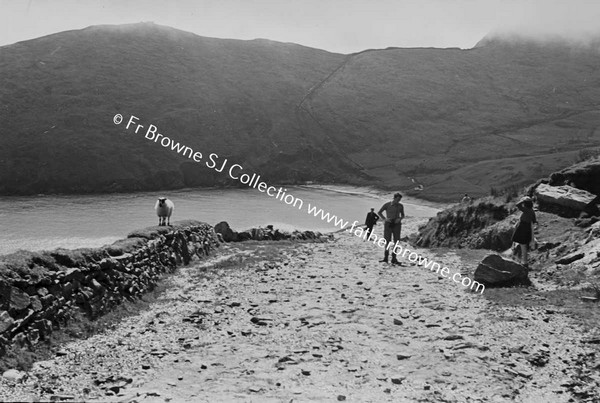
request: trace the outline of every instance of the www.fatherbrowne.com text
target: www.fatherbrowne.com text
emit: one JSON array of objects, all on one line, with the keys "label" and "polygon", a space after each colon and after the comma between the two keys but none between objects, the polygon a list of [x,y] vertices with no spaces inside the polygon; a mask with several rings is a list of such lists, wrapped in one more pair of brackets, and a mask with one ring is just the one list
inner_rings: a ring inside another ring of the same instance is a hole
[{"label": "www.fatherbrowne.com text", "polygon": [[[255,173],[246,173],[240,164],[230,162],[227,158],[221,161],[217,153],[209,153],[206,160],[203,154],[159,132],[157,126],[153,124],[146,126],[139,123],[140,119],[131,114],[124,129],[142,135],[146,139],[173,151],[198,163],[204,162],[205,166],[220,173],[226,172],[229,177],[247,186],[255,189],[300,210],[304,208],[305,204],[303,200],[288,193],[286,188],[272,186],[260,180],[261,176]],[[455,282],[476,291],[481,290],[481,294],[485,290],[485,286],[457,272],[450,277],[450,270],[436,262],[423,257],[407,248],[402,246],[398,241],[394,243],[388,242],[383,238],[372,233],[366,238],[366,232],[358,225],[358,221],[354,221],[350,228],[346,228],[351,223],[306,202],[306,213],[334,225],[342,230],[346,230],[358,237],[372,241],[378,246],[386,249],[412,262],[429,269],[444,277],[450,278]],[[113,118],[114,124],[119,125],[124,121],[122,114],[116,114]]]}]

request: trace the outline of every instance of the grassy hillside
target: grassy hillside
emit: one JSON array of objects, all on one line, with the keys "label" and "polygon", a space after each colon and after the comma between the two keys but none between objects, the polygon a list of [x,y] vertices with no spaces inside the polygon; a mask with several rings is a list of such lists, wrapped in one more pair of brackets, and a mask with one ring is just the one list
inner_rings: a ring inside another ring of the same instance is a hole
[{"label": "grassy hillside", "polygon": [[0,194],[125,191],[237,184],[224,174],[217,173],[150,142],[111,122],[116,113],[139,116],[141,124],[155,124],[160,132],[206,154],[214,152],[258,173],[271,182],[331,181],[373,185],[408,190],[423,184],[423,190],[411,193],[437,200],[455,200],[460,193],[487,194],[490,189],[525,183],[572,163],[579,150],[600,144],[600,76],[598,51],[557,44],[512,43],[489,40],[472,50],[444,49],[389,49],[341,55],[295,45],[262,40],[246,41],[205,38],[170,28],[147,23],[119,26],[97,26],[0,47]]},{"label": "grassy hillside", "polygon": [[456,200],[461,193],[488,194],[490,188],[525,184],[560,167],[573,163],[580,149],[600,145],[600,52],[587,48],[574,48],[559,43],[540,45],[528,42],[510,43],[489,41],[480,47],[470,50],[446,49],[390,49],[382,51],[367,51],[351,57],[326,84],[313,92],[305,104],[326,128],[330,136],[349,139],[341,144],[352,159],[363,167],[366,173],[385,180],[388,185],[407,186],[423,184],[421,195],[436,199]]},{"label": "grassy hillside", "polygon": [[0,48],[0,98],[2,102],[0,136],[0,193],[77,192],[163,188],[227,183],[227,178],[146,140],[112,124],[114,113],[137,116],[146,127],[152,122],[163,133],[208,155],[212,151],[242,163],[245,169],[259,168],[264,177],[305,180],[344,175],[348,170],[329,161],[336,155],[325,154],[319,138],[306,136],[296,115],[296,102],[317,82],[328,74],[342,60],[342,56],[304,47],[259,40],[250,42],[211,39],[152,24],[137,24],[124,26],[102,26],[57,34]]}]

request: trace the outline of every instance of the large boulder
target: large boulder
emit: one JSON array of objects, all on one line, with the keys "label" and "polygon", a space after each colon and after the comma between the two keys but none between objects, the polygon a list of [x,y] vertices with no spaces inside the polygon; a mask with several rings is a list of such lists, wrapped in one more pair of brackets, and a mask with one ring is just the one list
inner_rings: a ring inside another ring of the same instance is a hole
[{"label": "large boulder", "polygon": [[238,240],[238,234],[230,228],[229,224],[227,222],[223,221],[215,225],[214,230],[217,234],[221,234],[224,241],[227,242],[234,242]]},{"label": "large boulder", "polygon": [[584,161],[571,166],[564,169],[559,172],[552,173],[549,178],[550,185],[557,186],[569,183],[580,189],[582,189],[597,195],[600,195],[600,181],[597,180],[600,176],[600,158],[596,157],[596,158]]},{"label": "large boulder", "polygon": [[540,204],[553,205],[563,207],[577,212],[586,211],[593,207],[593,204],[596,198],[596,195],[581,189],[576,188],[568,185],[554,186],[542,183],[536,187],[535,193]]},{"label": "large boulder", "polygon": [[474,280],[487,286],[494,287],[521,285],[530,285],[531,283],[528,277],[528,270],[522,265],[513,261],[506,259],[496,254],[492,254],[485,257],[479,264],[474,274]]}]

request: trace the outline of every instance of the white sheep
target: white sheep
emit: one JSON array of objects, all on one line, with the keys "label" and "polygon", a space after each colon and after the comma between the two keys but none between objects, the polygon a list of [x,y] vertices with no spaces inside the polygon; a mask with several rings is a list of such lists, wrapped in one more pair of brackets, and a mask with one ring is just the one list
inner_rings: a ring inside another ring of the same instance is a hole
[{"label": "white sheep", "polygon": [[157,201],[155,205],[155,209],[156,213],[159,218],[159,226],[163,226],[167,225],[170,226],[170,218],[173,212],[174,208],[174,203],[170,200],[165,197],[160,197]]}]

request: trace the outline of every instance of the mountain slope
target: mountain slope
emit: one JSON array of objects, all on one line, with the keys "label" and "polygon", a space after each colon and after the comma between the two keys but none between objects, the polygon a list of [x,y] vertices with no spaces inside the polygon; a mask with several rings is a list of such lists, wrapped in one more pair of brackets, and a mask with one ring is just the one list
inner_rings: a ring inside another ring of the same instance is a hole
[{"label": "mountain slope", "polygon": [[[310,106],[316,118],[326,126],[330,136],[349,139],[344,144],[350,157],[365,168],[366,172],[400,186],[411,177],[425,186],[422,194],[438,197],[436,183],[444,182],[451,183],[457,193],[464,189],[480,194],[488,192],[490,186],[505,186],[515,183],[512,173],[495,179],[493,173],[477,171],[476,163],[515,157],[515,171],[525,171],[526,175],[515,182],[525,184],[540,175],[537,162],[551,163],[543,168],[547,174],[557,167],[551,164],[553,159],[559,160],[570,151],[572,160],[557,166],[569,165],[579,149],[600,145],[600,69],[600,53],[587,49],[576,49],[566,46],[546,46],[527,43],[510,46],[488,46],[465,51],[456,49],[390,49],[383,51],[368,51],[356,55],[310,98]],[[485,184],[482,191],[471,181],[462,181],[458,169],[469,170],[470,165],[474,167],[470,172]],[[534,155],[539,157],[536,162],[526,158]]]},{"label": "mountain slope", "polygon": [[[278,170],[286,177],[308,180],[320,171],[302,173],[305,163],[291,161],[299,155],[310,154],[319,159],[321,166],[339,174],[344,173],[336,166],[328,166],[327,156],[322,156],[319,139],[304,136],[296,116],[296,103],[312,86],[338,65],[343,56],[295,45],[288,45],[267,41],[242,41],[209,39],[153,24],[136,24],[129,26],[103,26],[62,33],[1,48],[0,55],[0,98],[2,102],[0,137],[2,142],[0,157],[4,166],[0,171],[0,193],[15,193],[119,190],[207,185],[227,182],[227,178],[146,140],[114,126],[112,119],[116,113],[138,116],[146,128],[151,123],[157,126],[160,132],[208,155],[213,152],[241,160],[246,168],[265,165],[267,173]],[[288,164],[273,164],[273,160],[287,160]]]},{"label": "mountain slope", "polygon": [[149,141],[111,122],[114,114],[135,115],[146,128],[153,123],[160,133],[202,152],[205,159],[213,151],[272,182],[335,181],[411,190],[420,184],[424,190],[411,192],[437,200],[452,200],[465,192],[483,195],[496,188],[525,183],[570,164],[582,149],[600,145],[600,54],[595,47],[579,48],[560,43],[510,42],[488,38],[473,49],[399,49],[371,50],[345,56],[296,45],[262,40],[246,41],[205,38],[174,29],[145,23],[119,26],[99,26],[56,34],[0,48],[0,194],[121,191],[239,184],[231,179]]}]

